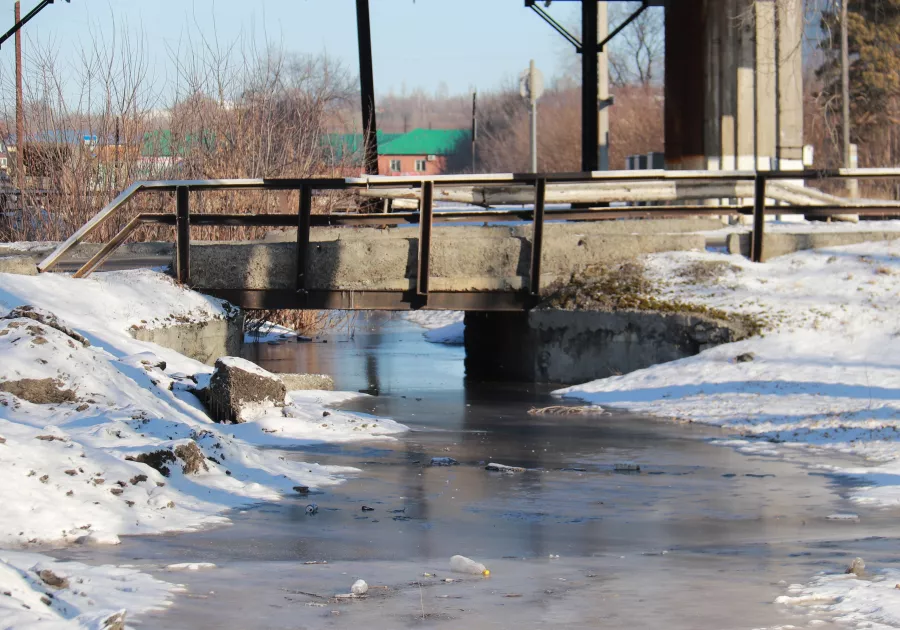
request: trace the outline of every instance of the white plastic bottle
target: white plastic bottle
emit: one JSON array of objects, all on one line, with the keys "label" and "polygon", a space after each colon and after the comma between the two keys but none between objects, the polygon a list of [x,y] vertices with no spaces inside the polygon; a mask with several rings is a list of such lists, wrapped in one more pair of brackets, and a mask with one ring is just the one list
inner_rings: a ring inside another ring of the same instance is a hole
[{"label": "white plastic bottle", "polygon": [[490,576],[490,572],[483,563],[478,563],[464,556],[456,555],[450,559],[450,568],[452,572],[474,575]]},{"label": "white plastic bottle", "polygon": [[351,588],[351,594],[357,597],[360,597],[367,594],[369,588],[367,584],[364,580],[360,579],[355,581]]}]

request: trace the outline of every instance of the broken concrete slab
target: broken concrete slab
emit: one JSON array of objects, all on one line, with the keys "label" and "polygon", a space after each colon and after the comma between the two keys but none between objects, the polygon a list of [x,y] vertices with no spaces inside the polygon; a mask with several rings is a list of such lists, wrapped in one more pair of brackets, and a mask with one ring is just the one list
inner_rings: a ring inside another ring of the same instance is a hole
[{"label": "broken concrete slab", "polygon": [[213,419],[217,422],[239,423],[243,421],[240,413],[242,408],[250,404],[266,402],[284,404],[286,387],[280,378],[248,361],[237,357],[222,357],[215,362],[215,369],[206,392],[207,404]]},{"label": "broken concrete slab", "polygon": [[332,377],[324,374],[278,374],[287,391],[314,390],[334,391],[334,381]]}]

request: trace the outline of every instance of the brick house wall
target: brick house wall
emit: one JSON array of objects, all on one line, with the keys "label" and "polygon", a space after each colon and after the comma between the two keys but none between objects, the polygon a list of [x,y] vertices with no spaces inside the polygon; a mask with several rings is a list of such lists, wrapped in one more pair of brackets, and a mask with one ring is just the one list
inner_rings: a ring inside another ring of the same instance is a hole
[{"label": "brick house wall", "polygon": [[[409,176],[420,175],[437,175],[443,173],[446,167],[446,157],[438,155],[429,161],[426,155],[379,155],[378,162],[379,174],[384,175],[405,175]],[[424,162],[425,170],[419,170],[416,168],[418,160]],[[391,168],[392,162],[399,162],[399,170]]]}]

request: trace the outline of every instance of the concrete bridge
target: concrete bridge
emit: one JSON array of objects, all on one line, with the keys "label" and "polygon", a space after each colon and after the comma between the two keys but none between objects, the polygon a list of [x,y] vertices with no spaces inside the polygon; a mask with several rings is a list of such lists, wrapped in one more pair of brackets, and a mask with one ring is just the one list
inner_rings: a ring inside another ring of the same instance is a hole
[{"label": "concrete bridge", "polygon": [[[447,309],[473,311],[525,310],[537,304],[539,291],[531,285],[532,226],[438,226],[432,231],[425,292],[419,279],[419,230],[408,228],[312,228],[305,267],[305,290],[297,292],[298,264],[296,231],[279,232],[262,241],[191,243],[189,255],[191,262],[190,285],[196,290],[225,299],[244,308],[331,308],[361,310]],[[719,229],[722,222],[710,219],[619,221],[596,223],[549,223],[545,225],[538,287],[548,287],[592,266],[617,262],[647,253],[705,248],[706,239],[697,231]]]}]

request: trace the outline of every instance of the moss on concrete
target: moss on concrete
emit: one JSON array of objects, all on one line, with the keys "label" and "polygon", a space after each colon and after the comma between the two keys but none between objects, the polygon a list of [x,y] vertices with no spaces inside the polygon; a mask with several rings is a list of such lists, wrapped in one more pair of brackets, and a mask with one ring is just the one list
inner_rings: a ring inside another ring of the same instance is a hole
[{"label": "moss on concrete", "polygon": [[[659,288],[647,277],[645,266],[639,261],[633,260],[617,264],[593,266],[582,273],[574,274],[568,281],[555,283],[546,290],[539,308],[569,310],[602,311],[634,311],[692,315],[700,315],[724,322],[736,323],[742,326],[750,336],[758,334],[766,327],[761,319],[751,315],[729,312],[704,305],[658,298],[653,295]],[[703,278],[712,278],[728,270],[724,267],[713,266],[694,271],[697,276]]]}]

